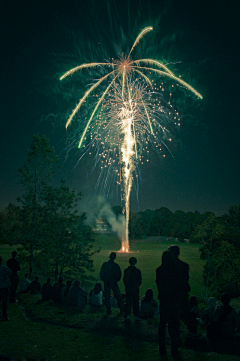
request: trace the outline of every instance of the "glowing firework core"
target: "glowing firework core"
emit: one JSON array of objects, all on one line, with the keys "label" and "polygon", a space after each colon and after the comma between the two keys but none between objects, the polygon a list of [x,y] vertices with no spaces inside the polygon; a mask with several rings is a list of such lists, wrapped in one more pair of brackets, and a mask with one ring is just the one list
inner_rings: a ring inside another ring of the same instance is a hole
[{"label": "glowing firework core", "polygon": [[[107,141],[111,146],[117,146],[120,154],[120,167],[122,171],[124,187],[124,196],[126,219],[126,225],[125,236],[122,240],[121,252],[129,252],[129,247],[128,231],[129,219],[130,195],[133,182],[133,172],[135,168],[135,159],[138,159],[138,148],[142,149],[142,145],[140,140],[140,134],[144,133],[152,137],[158,147],[164,146],[168,149],[166,145],[160,137],[159,133],[166,136],[167,130],[161,124],[163,108],[158,102],[157,106],[151,107],[149,104],[149,94],[154,94],[152,81],[147,73],[154,74],[162,77],[166,77],[177,82],[180,86],[185,87],[202,100],[202,96],[195,89],[181,79],[177,77],[163,64],[158,61],[151,59],[132,60],[130,56],[132,52],[144,35],[154,29],[151,27],[147,27],[140,32],[136,39],[128,55],[123,54],[120,59],[111,62],[83,64],[67,71],[60,79],[61,80],[65,78],[79,70],[97,67],[110,68],[109,72],[94,83],[85,93],[73,110],[65,126],[69,126],[73,118],[83,105],[88,97],[99,87],[106,83],[107,85],[102,92],[88,120],[79,140],[79,148],[81,148],[86,141],[88,132],[90,128],[94,129],[95,138],[92,140],[92,134],[90,145],[102,137],[102,144]],[[102,129],[96,125],[101,116],[104,108],[106,113],[103,118],[107,119],[102,122]],[[153,89],[148,94],[147,102],[144,99],[145,90],[142,83]],[[110,136],[111,129],[117,132],[118,136]],[[112,164],[110,156],[108,159],[108,165]],[[106,152],[102,152],[102,157],[106,158]],[[110,129],[109,133],[104,136],[101,134],[108,131]],[[135,81],[134,75],[139,76]],[[137,128],[139,139],[136,135]],[[108,97],[108,101],[104,98]]]},{"label": "glowing firework core", "polygon": [[[122,122],[122,129],[124,136],[121,149],[123,169],[124,185],[125,204],[126,214],[126,224],[129,225],[129,214],[130,196],[132,185],[132,174],[134,167],[134,163],[133,159],[134,153],[134,143],[135,145],[133,134],[132,136],[133,118],[132,102],[129,98],[129,102],[125,103],[120,113],[120,118]],[[127,225],[126,230],[125,238],[122,242],[122,250],[128,252],[129,248],[128,231],[128,227]]]}]

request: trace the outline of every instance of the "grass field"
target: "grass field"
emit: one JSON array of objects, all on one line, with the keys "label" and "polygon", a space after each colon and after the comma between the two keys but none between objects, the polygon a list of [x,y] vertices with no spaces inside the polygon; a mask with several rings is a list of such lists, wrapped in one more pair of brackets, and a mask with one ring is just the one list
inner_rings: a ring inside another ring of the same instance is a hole
[{"label": "grass field", "polygon": [[[41,296],[22,295],[18,304],[9,304],[9,315],[10,321],[0,324],[0,355],[5,355],[15,360],[23,361],[27,360],[70,361],[81,360],[96,361],[100,360],[123,361],[130,361],[159,360],[157,337],[158,318],[151,320],[143,320],[136,325],[132,318],[130,323],[126,324],[123,318],[119,317],[119,310],[113,310],[113,314],[110,318],[106,318],[104,309],[93,311],[88,306],[83,314],[76,310],[54,305],[52,301],[41,303]],[[117,261],[123,271],[127,267],[130,256],[135,256],[138,260],[137,266],[141,269],[143,278],[140,294],[142,296],[149,287],[153,288],[155,299],[157,299],[157,292],[155,284],[155,270],[161,263],[162,252],[169,246],[170,242],[132,241],[130,254],[117,253]],[[202,288],[201,284],[203,264],[199,257],[198,245],[180,243],[180,259],[190,264],[190,276],[191,294],[195,294],[200,299],[202,295]],[[110,252],[119,250],[120,244],[115,236],[108,234],[102,234],[96,236],[95,248],[102,247],[101,252],[94,255],[95,277],[99,280],[99,271],[103,262],[107,262]],[[182,348],[181,351],[183,360],[192,361],[236,361],[240,359],[238,355],[229,354],[207,351],[203,352]],[[12,251],[17,247],[0,246],[0,253],[3,257],[5,263],[10,256]],[[167,350],[170,354],[170,344],[167,340]],[[122,281],[119,288],[124,291]],[[19,278],[24,278],[22,272]],[[46,279],[41,279],[42,284]],[[187,329],[182,330],[182,335]],[[168,360],[173,360],[171,355]]]}]

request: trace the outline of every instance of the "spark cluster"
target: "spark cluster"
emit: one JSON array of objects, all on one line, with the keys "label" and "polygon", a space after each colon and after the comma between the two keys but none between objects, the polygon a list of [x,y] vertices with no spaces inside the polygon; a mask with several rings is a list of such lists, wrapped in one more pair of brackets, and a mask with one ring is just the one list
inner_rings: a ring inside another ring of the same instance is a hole
[{"label": "spark cluster", "polygon": [[104,189],[109,189],[109,184],[115,179],[114,173],[117,177],[117,184],[123,185],[126,220],[126,228],[125,237],[122,241],[122,251],[129,251],[128,231],[130,195],[133,182],[133,174],[139,164],[143,163],[144,156],[149,162],[149,145],[153,144],[158,150],[166,149],[170,151],[165,140],[172,141],[168,127],[169,121],[180,126],[180,118],[178,113],[171,104],[172,93],[170,90],[168,102],[164,96],[165,86],[172,89],[176,86],[190,90],[194,95],[201,99],[203,98],[194,88],[170,71],[166,65],[154,59],[145,59],[133,60],[131,55],[138,43],[145,34],[151,31],[153,27],[147,27],[140,32],[133,45],[128,55],[122,54],[119,58],[107,62],[82,64],[66,72],[59,80],[62,80],[78,71],[91,68],[99,68],[104,70],[105,74],[95,81],[87,90],[71,113],[66,124],[66,128],[70,126],[73,119],[91,97],[91,105],[88,109],[89,116],[85,118],[80,115],[79,119],[82,129],[79,139],[78,147],[82,149],[81,159],[85,154],[95,152],[95,166],[101,162],[101,171],[96,186],[98,187],[105,173]]}]

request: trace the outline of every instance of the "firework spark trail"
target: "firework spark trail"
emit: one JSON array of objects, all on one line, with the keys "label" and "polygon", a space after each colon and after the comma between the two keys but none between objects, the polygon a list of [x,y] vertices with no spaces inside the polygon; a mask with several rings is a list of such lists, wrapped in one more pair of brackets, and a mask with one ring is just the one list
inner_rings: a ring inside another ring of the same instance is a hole
[{"label": "firework spark trail", "polygon": [[[178,87],[187,89],[200,99],[203,97],[191,86],[179,78],[162,63],[153,59],[144,59],[132,60],[130,56],[143,36],[152,31],[153,27],[146,27],[138,35],[128,55],[123,54],[120,59],[99,63],[95,62],[81,65],[71,69],[61,76],[60,80],[64,79],[78,71],[92,69],[100,69],[108,72],[92,84],[79,101],[70,115],[66,124],[66,128],[70,125],[74,117],[84,105],[89,96],[98,98],[80,136],[79,148],[85,147],[85,143],[88,143],[80,159],[88,152],[91,146],[97,145],[94,168],[102,160],[101,170],[95,189],[98,187],[104,175],[105,168],[108,167],[107,174],[103,187],[107,193],[110,187],[110,171],[116,172],[120,179],[119,183],[121,187],[121,172],[124,185],[124,196],[126,219],[125,239],[122,240],[122,251],[128,252],[129,248],[128,233],[130,198],[134,171],[142,161],[142,151],[144,150],[148,153],[148,142],[152,141],[160,151],[162,146],[171,153],[164,139],[167,139],[169,133],[165,125],[165,121],[171,113],[175,111],[174,122],[179,125],[178,113],[173,108],[170,102],[165,102],[165,106],[161,104],[162,95],[154,90],[154,81],[156,77],[167,78],[177,83]],[[116,159],[117,148],[120,166],[118,171]],[[102,92],[95,93],[99,88]],[[168,109],[168,114],[164,107]],[[164,91],[163,87],[159,87]]]},{"label": "firework spark trail", "polygon": [[[125,204],[126,216],[126,224],[129,224],[129,216],[130,196],[132,185],[132,175],[134,167],[134,163],[133,159],[135,154],[134,147],[135,143],[134,138],[132,134],[132,125],[134,120],[133,117],[133,112],[131,104],[131,97],[129,100],[129,104],[125,104],[120,113],[119,116],[123,125],[122,124],[122,129],[124,136],[121,149],[122,157],[123,170],[124,184]],[[128,227],[126,227],[125,239],[122,243],[122,251],[128,251],[129,249],[128,231]]]}]

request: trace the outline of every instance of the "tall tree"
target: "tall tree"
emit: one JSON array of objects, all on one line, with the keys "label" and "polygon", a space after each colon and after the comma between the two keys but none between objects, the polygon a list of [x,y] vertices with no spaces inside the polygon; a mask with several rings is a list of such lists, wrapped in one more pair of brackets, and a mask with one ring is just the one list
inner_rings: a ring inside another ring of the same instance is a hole
[{"label": "tall tree", "polygon": [[24,192],[22,196],[18,199],[21,204],[23,220],[23,229],[21,243],[27,253],[29,252],[30,275],[33,271],[34,261],[34,250],[38,247],[39,231],[41,228],[41,223],[43,200],[42,194],[44,187],[51,183],[53,176],[59,167],[58,166],[59,161],[55,153],[54,148],[50,146],[49,139],[43,135],[35,134],[29,150],[27,160],[21,168],[19,168],[18,172]]},{"label": "tall tree", "polygon": [[64,273],[74,277],[79,277],[83,280],[90,277],[86,276],[86,271],[93,271],[93,263],[90,257],[98,251],[92,251],[93,238],[91,228],[83,224],[86,217],[85,213],[79,213],[78,208],[81,197],[81,193],[77,194],[75,190],[72,190],[61,180],[61,187],[46,186],[43,193],[44,205],[42,209],[44,220],[42,228],[42,237],[38,252],[36,255],[36,261],[45,275],[54,275],[55,280]]},{"label": "tall tree", "polygon": [[201,224],[197,226],[195,235],[196,239],[201,240],[202,246],[200,249],[202,259],[206,261],[204,268],[203,277],[204,283],[206,287],[206,297],[208,297],[208,293],[210,290],[211,295],[217,295],[225,291],[231,292],[235,296],[239,295],[239,283],[240,261],[239,252],[237,252],[237,248],[227,240],[226,226],[223,217],[218,217],[213,214]]},{"label": "tall tree", "polygon": [[21,215],[22,211],[19,206],[13,205],[15,204],[10,203],[4,210],[5,211],[0,212],[0,244],[8,244],[12,245],[18,243],[19,243],[20,237],[21,231],[20,233],[21,226],[22,228]]}]

